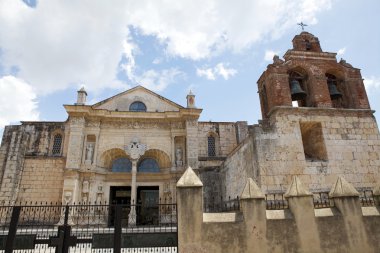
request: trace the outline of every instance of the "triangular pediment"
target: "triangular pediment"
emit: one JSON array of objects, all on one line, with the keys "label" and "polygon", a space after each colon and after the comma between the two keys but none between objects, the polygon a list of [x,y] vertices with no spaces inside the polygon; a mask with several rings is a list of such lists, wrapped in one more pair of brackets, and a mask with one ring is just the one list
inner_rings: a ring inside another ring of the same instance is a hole
[{"label": "triangular pediment", "polygon": [[137,86],[121,93],[92,105],[92,109],[103,109],[111,111],[128,111],[131,104],[135,102],[140,102],[144,103],[147,109],[147,112],[159,112],[174,111],[178,111],[184,107],[170,100],[165,98],[150,90],[142,86]]}]

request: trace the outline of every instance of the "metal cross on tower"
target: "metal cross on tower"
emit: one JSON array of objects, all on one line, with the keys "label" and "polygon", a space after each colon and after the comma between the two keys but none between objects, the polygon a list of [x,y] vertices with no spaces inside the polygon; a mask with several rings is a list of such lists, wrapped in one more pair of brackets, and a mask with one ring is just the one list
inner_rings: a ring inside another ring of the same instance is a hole
[{"label": "metal cross on tower", "polygon": [[308,25],[306,23],[305,25],[303,22],[299,23],[296,24],[302,27],[302,31],[304,31],[304,27]]}]

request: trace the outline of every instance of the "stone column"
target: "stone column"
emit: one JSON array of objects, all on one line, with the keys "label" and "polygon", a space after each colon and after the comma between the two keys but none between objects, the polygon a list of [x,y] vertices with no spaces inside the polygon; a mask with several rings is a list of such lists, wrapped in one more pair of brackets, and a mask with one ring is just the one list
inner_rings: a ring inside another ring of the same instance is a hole
[{"label": "stone column", "polygon": [[337,181],[332,188],[329,194],[330,198],[332,198],[335,206],[339,211],[342,214],[349,245],[346,252],[372,252],[376,252],[370,246],[366,232],[365,226],[363,220],[363,216],[361,206],[359,199],[359,192],[348,182],[342,177],[338,177]]},{"label": "stone column", "polygon": [[252,178],[248,178],[245,186],[241,195],[241,208],[244,218],[246,241],[246,245],[241,245],[242,248],[247,247],[242,251],[247,252],[267,252],[267,247],[266,232],[267,228],[266,223],[266,207],[265,196],[257,185]]},{"label": "stone column", "polygon": [[145,152],[147,148],[147,146],[143,144],[141,144],[137,138],[134,138],[131,142],[130,144],[125,147],[126,152],[129,154],[132,161],[132,172],[131,193],[131,210],[130,210],[128,222],[129,226],[135,226],[136,224],[136,200],[137,194],[136,187],[137,167],[137,163],[139,159]]},{"label": "stone column", "polygon": [[202,247],[202,233],[203,211],[203,201],[202,190],[203,184],[194,172],[192,168],[189,166],[180,179],[177,184],[177,194],[178,228],[178,251],[182,253],[197,252],[199,253],[206,252]]},{"label": "stone column", "polygon": [[136,184],[137,166],[137,160],[135,159],[133,160],[132,161],[132,173],[131,192],[131,207],[128,220],[128,224],[131,226],[135,226],[136,224],[136,209],[137,189]]},{"label": "stone column", "polygon": [[314,209],[313,199],[313,195],[301,182],[297,176],[293,176],[292,182],[285,195],[288,201],[290,210],[294,216],[298,232],[298,236],[300,241],[301,252],[318,252],[322,253],[317,225],[316,223]]}]

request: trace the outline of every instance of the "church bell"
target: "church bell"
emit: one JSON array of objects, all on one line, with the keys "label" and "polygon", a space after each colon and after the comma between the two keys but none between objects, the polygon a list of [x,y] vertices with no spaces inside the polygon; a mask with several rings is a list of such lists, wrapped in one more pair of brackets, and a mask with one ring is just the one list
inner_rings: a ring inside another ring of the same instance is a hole
[{"label": "church bell", "polygon": [[342,95],[337,89],[337,87],[333,81],[329,81],[331,82],[328,82],[328,86],[331,99],[333,100],[338,99],[342,97]]},{"label": "church bell", "polygon": [[298,80],[294,79],[293,79],[290,84],[291,86],[291,95],[292,101],[295,101],[304,99],[307,95],[305,91],[303,90],[302,89]]}]

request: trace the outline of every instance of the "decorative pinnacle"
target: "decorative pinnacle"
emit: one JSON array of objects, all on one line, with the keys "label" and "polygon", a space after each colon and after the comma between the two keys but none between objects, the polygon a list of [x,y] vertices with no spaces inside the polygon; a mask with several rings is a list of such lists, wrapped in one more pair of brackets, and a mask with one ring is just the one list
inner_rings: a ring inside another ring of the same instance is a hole
[{"label": "decorative pinnacle", "polygon": [[177,183],[177,187],[202,187],[203,185],[201,181],[190,166],[189,166],[184,173]]}]

